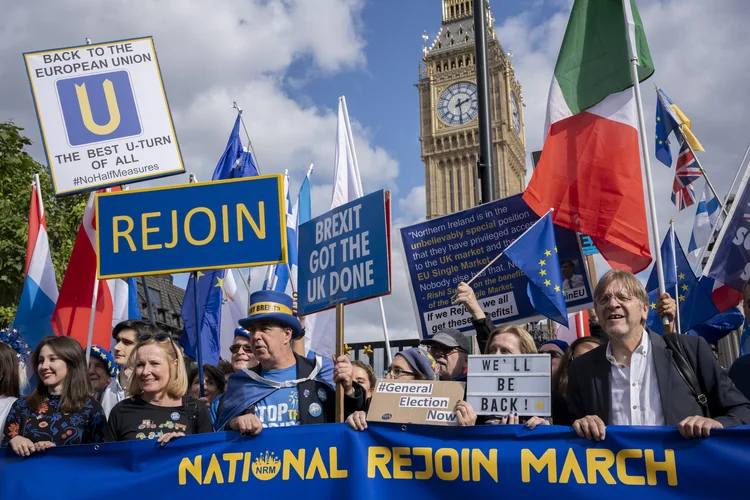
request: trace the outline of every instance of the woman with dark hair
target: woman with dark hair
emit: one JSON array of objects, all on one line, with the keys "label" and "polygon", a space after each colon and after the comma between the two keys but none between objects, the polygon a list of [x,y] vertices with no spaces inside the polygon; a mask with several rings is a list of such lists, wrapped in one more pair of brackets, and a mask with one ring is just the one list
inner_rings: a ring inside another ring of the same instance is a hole
[{"label": "woman with dark hair", "polygon": [[7,343],[0,343],[0,428],[3,428],[7,416],[13,404],[20,396],[20,380],[16,353]]},{"label": "woman with dark hair", "polygon": [[569,347],[566,351],[561,361],[560,366],[556,375],[552,380],[552,403],[553,421],[555,425],[571,425],[567,400],[568,376],[570,363],[576,358],[606,343],[600,338],[592,336],[577,338]]},{"label": "woman with dark hair", "polygon": [[11,447],[17,455],[24,456],[56,446],[97,443],[102,441],[107,422],[101,406],[92,396],[93,391],[89,378],[83,349],[74,338],[63,336],[48,336],[43,338],[32,354],[32,361],[37,382],[35,389],[30,396],[16,400],[9,413],[2,434],[2,445]]},{"label": "woman with dark hair", "polygon": [[[204,387],[207,406],[210,405],[218,395],[224,393],[226,385],[226,381],[222,370],[212,365],[204,364],[203,368],[204,380]],[[197,365],[192,368],[188,380],[189,384],[188,394],[197,400],[200,396],[200,383],[198,366]]]}]

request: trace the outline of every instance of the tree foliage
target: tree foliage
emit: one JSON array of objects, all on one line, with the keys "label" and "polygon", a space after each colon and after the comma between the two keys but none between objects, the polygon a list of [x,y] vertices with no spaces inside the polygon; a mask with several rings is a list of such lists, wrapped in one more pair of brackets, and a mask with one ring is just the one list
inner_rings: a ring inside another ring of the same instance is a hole
[{"label": "tree foliage", "polygon": [[35,174],[39,174],[50,244],[50,248],[58,286],[61,285],[85,207],[87,198],[85,194],[54,198],[47,168],[34,160],[24,149],[31,144],[30,140],[21,134],[22,129],[11,122],[0,123],[0,327],[12,322],[25,280],[24,271],[28,233],[28,224],[32,182]]}]

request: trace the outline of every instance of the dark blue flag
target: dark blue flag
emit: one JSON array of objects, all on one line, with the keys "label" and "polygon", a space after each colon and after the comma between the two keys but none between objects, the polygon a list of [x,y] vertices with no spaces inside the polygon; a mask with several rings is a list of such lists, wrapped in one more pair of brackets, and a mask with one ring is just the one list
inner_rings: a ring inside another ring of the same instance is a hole
[{"label": "dark blue flag", "polygon": [[[183,320],[184,326],[180,341],[187,355],[198,360],[197,346],[198,338],[200,338],[202,360],[204,364],[218,365],[220,354],[220,342],[221,310],[225,270],[218,270],[205,273],[198,271],[197,287],[198,303],[195,303],[195,283],[192,272],[187,286],[183,301],[181,313]],[[197,305],[200,328],[196,328],[196,307]]]},{"label": "dark blue flag", "polygon": [[704,274],[738,291],[742,291],[743,285],[750,277],[750,184],[748,180],[750,169],[744,175],[738,191],[725,222],[714,246],[714,250],[710,255]]},{"label": "dark blue flag", "polygon": [[[710,297],[699,283],[690,266],[676,235],[671,226],[661,247],[666,291],[678,302],[681,332],[686,332],[719,314]],[[657,271],[654,265],[646,287],[649,297],[649,312],[647,320],[647,326],[656,333],[663,334],[663,326],[656,310],[656,303],[659,296]]]},{"label": "dark blue flag", "polygon": [[670,168],[672,164],[672,157],[670,145],[669,136],[674,130],[678,128],[678,120],[674,113],[670,100],[661,89],[657,89],[656,114],[655,157]]},{"label": "dark blue flag", "polygon": [[563,280],[558,255],[551,210],[504,250],[504,254],[528,277],[527,293],[532,305],[537,312],[567,327],[568,323],[567,311],[563,289]]},{"label": "dark blue flag", "polygon": [[[221,315],[224,279],[226,270],[215,270],[197,273],[197,305],[195,298],[195,290],[194,273],[190,276],[183,301],[181,313],[184,325],[180,340],[186,354],[198,360],[197,342],[200,337],[202,362],[214,365],[218,363],[220,355]],[[220,180],[256,176],[258,172],[251,155],[243,149],[239,134],[241,115],[240,110],[235,122],[226,147],[213,173],[212,180]],[[196,325],[196,307],[200,326]]]}]

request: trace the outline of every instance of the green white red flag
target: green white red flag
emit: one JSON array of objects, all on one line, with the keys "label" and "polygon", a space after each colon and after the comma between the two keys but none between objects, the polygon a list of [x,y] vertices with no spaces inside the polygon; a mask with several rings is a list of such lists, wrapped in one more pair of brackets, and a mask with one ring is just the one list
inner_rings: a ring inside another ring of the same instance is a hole
[{"label": "green white red flag", "polygon": [[640,17],[634,0],[575,0],[556,65],[549,94],[545,141],[541,157],[523,197],[533,210],[541,216],[554,207],[554,223],[589,235],[600,252],[612,267],[636,273],[646,268],[651,262],[638,137],[637,114],[630,64],[627,29],[639,60],[638,77],[642,82],[655,71]]}]

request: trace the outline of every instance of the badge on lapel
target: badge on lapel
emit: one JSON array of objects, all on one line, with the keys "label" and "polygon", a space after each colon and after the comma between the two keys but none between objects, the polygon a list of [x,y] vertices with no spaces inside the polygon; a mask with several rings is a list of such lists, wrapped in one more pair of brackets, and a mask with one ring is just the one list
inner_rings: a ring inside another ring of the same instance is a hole
[{"label": "badge on lapel", "polygon": [[322,413],[322,409],[320,405],[317,403],[313,403],[309,406],[308,411],[310,415],[311,416],[315,418],[319,417]]}]

